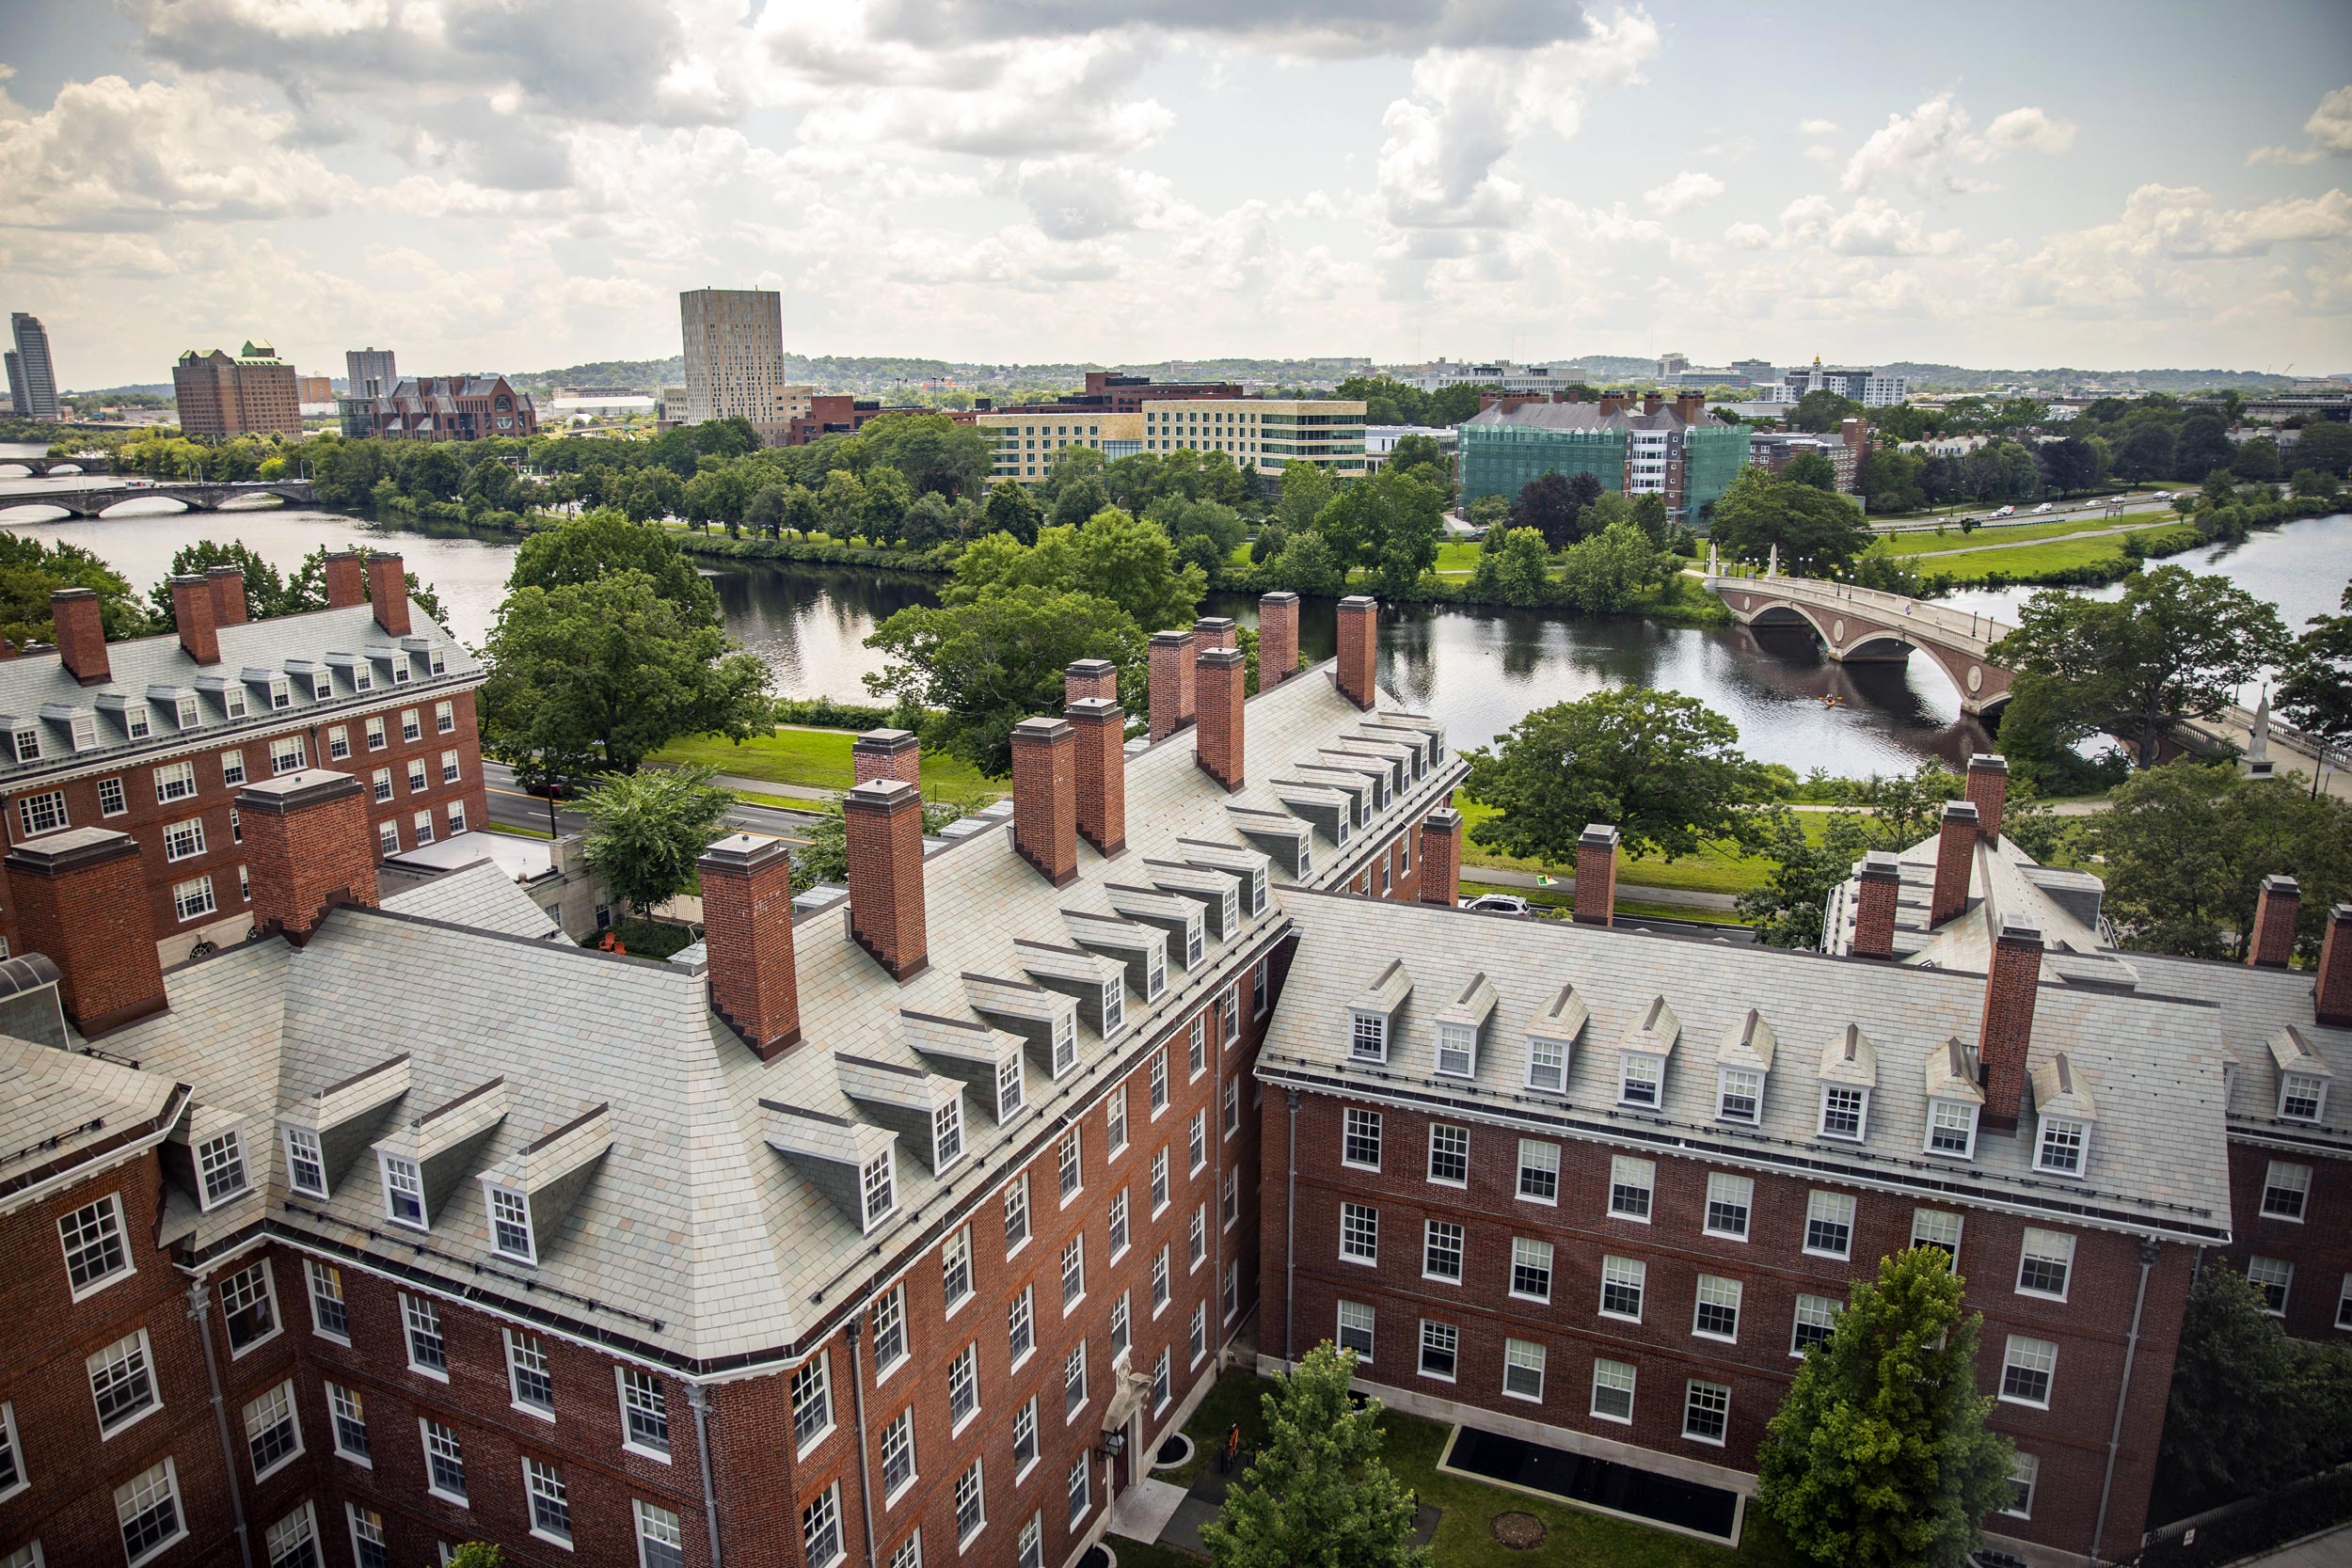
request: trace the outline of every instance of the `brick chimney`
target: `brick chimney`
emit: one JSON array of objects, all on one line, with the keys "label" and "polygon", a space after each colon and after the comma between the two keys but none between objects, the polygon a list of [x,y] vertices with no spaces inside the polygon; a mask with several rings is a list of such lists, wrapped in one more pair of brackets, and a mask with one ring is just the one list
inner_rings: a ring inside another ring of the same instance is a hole
[{"label": "brick chimney", "polygon": [[1295,592],[1278,591],[1263,594],[1260,607],[1259,636],[1260,690],[1270,690],[1296,672],[1298,656],[1299,601]]},{"label": "brick chimney", "polygon": [[857,784],[842,798],[850,902],[849,924],[850,937],[898,980],[903,981],[922,972],[928,965],[920,793],[915,786],[902,780],[875,780]]},{"label": "brick chimney", "polygon": [[1992,946],[1979,1041],[1985,1081],[1984,1122],[1999,1131],[2014,1130],[2021,1114],[2042,953],[2042,934],[2038,927],[2021,919],[2004,919]]},{"label": "brick chimney", "polygon": [[329,608],[347,608],[367,602],[365,560],[358,551],[331,552],[325,557],[325,578]]},{"label": "brick chimney", "polygon": [[1987,843],[1997,842],[2000,835],[2010,770],[2004,757],[1989,753],[1975,753],[1970,758],[1966,770],[1964,794],[1967,801],[1977,808],[1979,836]]},{"label": "brick chimney", "polygon": [[1124,712],[1108,695],[1073,699],[1063,715],[1075,734],[1076,826],[1077,833],[1106,857],[1120,854],[1124,847]]},{"label": "brick chimney", "polygon": [[2293,953],[2301,895],[2298,882],[2292,876],[2275,874],[2265,877],[2261,886],[2248,947],[2247,961],[2251,966],[2286,969]]},{"label": "brick chimney", "polygon": [[1576,923],[1613,926],[1617,851],[1621,834],[1612,824],[1589,823],[1577,841],[1575,883],[1573,891],[1573,918]]},{"label": "brick chimney", "polygon": [[1367,595],[1353,595],[1341,599],[1338,609],[1338,685],[1341,692],[1360,709],[1370,711],[1375,703],[1375,675],[1377,625],[1377,602]]},{"label": "brick chimney", "polygon": [[1462,820],[1459,812],[1449,806],[1441,806],[1429,813],[1419,828],[1419,856],[1421,867],[1420,902],[1451,909],[1458,903]]},{"label": "brick chimney", "polygon": [[1148,652],[1148,683],[1149,736],[1153,742],[1190,724],[1194,719],[1195,694],[1195,632],[1188,630],[1163,630],[1151,635]]},{"label": "brick chimney", "polygon": [[2315,1022],[2333,1026],[2352,1026],[2352,902],[2335,904],[2330,910],[2314,986]]},{"label": "brick chimney", "polygon": [[765,1062],[800,1040],[792,925],[791,861],[785,841],[735,832],[711,844],[698,859],[707,959],[707,978],[711,1006]]},{"label": "brick chimney", "polygon": [[1010,729],[1010,741],[1014,808],[1014,844],[1018,852],[1058,888],[1075,879],[1076,766],[1076,731],[1064,720],[1037,717],[1021,721]]},{"label": "brick chimney", "polygon": [[1654,415],[1660,412],[1662,405],[1662,397],[1655,390],[1645,393],[1642,400],[1643,412],[1646,415]]},{"label": "brick chimney", "polygon": [[24,952],[40,952],[57,965],[62,1009],[84,1034],[91,1037],[164,1010],[167,1006],[139,845],[126,833],[83,827],[45,835],[9,848],[5,863]]},{"label": "brick chimney", "polygon": [[1675,413],[1686,423],[1695,423],[1705,417],[1706,400],[1704,392],[1682,392],[1675,400]]},{"label": "brick chimney", "polygon": [[1850,952],[1858,957],[1891,959],[1900,883],[1899,860],[1889,851],[1870,850],[1858,867],[1854,934]]},{"label": "brick chimney", "polygon": [[1930,915],[1930,928],[1939,927],[1965,910],[1972,875],[1978,821],[1977,808],[1968,801],[1947,801],[1943,808]]},{"label": "brick chimney", "polygon": [[84,686],[105,684],[110,678],[110,663],[104,639],[100,599],[94,591],[84,588],[67,588],[52,593],[52,609],[56,644],[63,667]]},{"label": "brick chimney", "polygon": [[1603,391],[1599,396],[1597,409],[1600,416],[1605,417],[1617,412],[1624,405],[1626,399],[1622,391]]},{"label": "brick chimney", "polygon": [[208,578],[190,574],[171,577],[169,583],[180,642],[185,654],[201,666],[220,663],[215,619],[215,601]]},{"label": "brick chimney", "polygon": [[1237,632],[1235,621],[1227,617],[1201,617],[1197,619],[1195,628],[1197,652],[1204,653],[1213,649],[1232,649],[1237,647]]},{"label": "brick chimney", "polygon": [[1090,658],[1076,660],[1065,668],[1065,704],[1074,704],[1087,699],[1103,698],[1117,700],[1117,666],[1108,659]]},{"label": "brick chimney", "polygon": [[1196,730],[1196,762],[1230,793],[1240,788],[1245,781],[1244,691],[1246,681],[1246,657],[1238,649],[1228,646],[1204,651],[1199,657],[1199,708]]},{"label": "brick chimney", "polygon": [[206,575],[214,598],[215,623],[216,626],[242,625],[247,622],[246,585],[242,569],[232,564],[220,564],[208,568]]},{"label": "brick chimney", "polygon": [[332,907],[346,903],[374,908],[378,902],[376,872],[378,848],[362,784],[355,776],[318,768],[308,768],[246,784],[236,798],[250,875],[252,924],[265,931],[280,930],[297,946],[306,943]]},{"label": "brick chimney", "polygon": [[899,781],[919,787],[919,742],[915,734],[902,729],[882,728],[861,733],[852,742],[853,783],[862,784],[877,779]]},{"label": "brick chimney", "polygon": [[405,584],[405,562],[401,555],[378,553],[368,557],[365,563],[375,622],[389,637],[405,637],[410,632],[409,604]]}]

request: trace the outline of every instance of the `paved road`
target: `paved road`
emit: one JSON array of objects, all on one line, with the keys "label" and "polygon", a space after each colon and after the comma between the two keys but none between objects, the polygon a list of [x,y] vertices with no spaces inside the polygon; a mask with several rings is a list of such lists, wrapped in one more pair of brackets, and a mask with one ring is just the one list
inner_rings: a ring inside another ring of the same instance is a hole
[{"label": "paved road", "polygon": [[[516,781],[512,768],[485,759],[484,766],[491,820],[496,824],[546,832],[548,821],[548,801],[525,792]],[[806,843],[806,831],[817,816],[757,805],[740,804],[730,811],[725,820],[729,831],[740,831],[760,836],[780,837],[795,845]],[[555,816],[558,832],[568,833],[584,830],[587,820],[577,812],[559,802]],[[771,792],[775,786],[743,780],[744,784]]]},{"label": "paved road", "polygon": [[[2108,496],[2052,503],[2052,510],[2042,514],[2026,507],[2010,517],[1994,518],[1989,515],[1992,507],[1977,512],[1980,530],[2020,526],[2073,515],[2100,513],[2115,506],[2158,508],[2169,503],[2154,501],[2153,492],[2137,492],[2118,496]],[[1943,526],[1957,528],[1960,517],[1969,513],[1965,510],[1931,516],[1878,520],[1868,524],[1875,533],[1896,533],[1928,531]]]}]

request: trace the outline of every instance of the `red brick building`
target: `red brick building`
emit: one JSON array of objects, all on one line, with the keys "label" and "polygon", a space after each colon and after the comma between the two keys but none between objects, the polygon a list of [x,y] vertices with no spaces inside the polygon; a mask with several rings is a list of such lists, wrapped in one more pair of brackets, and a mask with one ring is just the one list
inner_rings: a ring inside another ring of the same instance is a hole
[{"label": "red brick building", "polygon": [[189,436],[225,438],[255,434],[302,435],[300,398],[294,367],[278,357],[268,342],[246,341],[237,356],[217,349],[208,352],[187,351],[174,363],[173,383],[179,425]]},{"label": "red brick building", "polygon": [[527,437],[538,432],[534,400],[516,390],[501,375],[404,378],[389,392],[372,395],[358,388],[338,400],[342,431],[345,437],[469,441],[507,436]]},{"label": "red brick building", "polygon": [[[151,930],[171,963],[201,943],[240,941],[249,925],[243,824],[234,800],[246,783],[314,766],[352,774],[367,784],[372,830],[387,855],[487,823],[473,692],[485,675],[479,661],[407,597],[400,556],[329,556],[326,610],[249,623],[242,579],[233,566],[173,581],[176,633],[115,642],[103,641],[96,596],[86,590],[60,591],[53,605],[58,645],[0,661],[0,809],[10,847],[68,828],[96,826],[129,833],[141,847]],[[13,887],[0,901],[0,934],[12,953],[28,948]]]}]

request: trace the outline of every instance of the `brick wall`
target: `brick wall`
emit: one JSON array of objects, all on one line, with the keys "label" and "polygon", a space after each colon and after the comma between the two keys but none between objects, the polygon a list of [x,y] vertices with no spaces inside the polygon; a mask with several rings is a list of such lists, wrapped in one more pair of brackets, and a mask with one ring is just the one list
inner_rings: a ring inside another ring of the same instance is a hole
[{"label": "brick wall", "polygon": [[[2347,1333],[2337,1326],[2339,1307],[2352,1266],[2352,1163],[2314,1150],[2271,1148],[2233,1141],[2230,1147],[2233,1243],[2221,1254],[2242,1274],[2256,1258],[2286,1262],[2293,1268],[2281,1326],[2291,1335],[2312,1339],[2343,1339]],[[2265,1212],[2265,1191],[2272,1163],[2307,1169],[2311,1180],[2300,1220]]]}]

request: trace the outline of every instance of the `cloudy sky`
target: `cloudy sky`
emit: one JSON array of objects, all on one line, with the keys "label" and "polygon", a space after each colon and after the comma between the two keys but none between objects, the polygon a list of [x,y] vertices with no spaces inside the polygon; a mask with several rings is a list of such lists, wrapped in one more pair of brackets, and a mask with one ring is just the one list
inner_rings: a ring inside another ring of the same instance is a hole
[{"label": "cloudy sky", "polygon": [[0,0],[0,306],[45,317],[67,387],[164,379],[178,350],[265,336],[306,369],[340,372],[342,348],[389,342],[412,374],[676,353],[676,290],[707,284],[780,288],[788,346],[800,352],[1034,361],[1359,353],[1383,359],[1686,351],[1697,358],[1936,359],[1974,365],[2352,370],[2352,31],[2340,0],[1963,8],[1580,7],[1552,0]]}]

